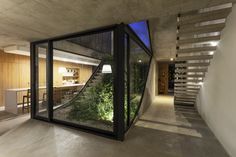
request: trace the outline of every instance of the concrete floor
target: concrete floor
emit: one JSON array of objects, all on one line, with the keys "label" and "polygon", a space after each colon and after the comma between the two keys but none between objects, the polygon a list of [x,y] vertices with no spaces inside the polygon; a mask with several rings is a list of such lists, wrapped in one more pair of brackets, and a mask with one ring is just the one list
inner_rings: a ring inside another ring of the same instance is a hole
[{"label": "concrete floor", "polygon": [[65,127],[34,120],[27,120],[17,127],[0,136],[0,157],[40,157],[44,156],[55,157],[94,157],[92,156],[101,157],[133,157],[131,156],[140,157],[200,157],[227,157],[227,154],[214,136],[196,112],[192,109],[174,108],[172,97],[158,97],[157,100],[147,111],[130,131],[125,141],[121,142],[93,135]]},{"label": "concrete floor", "polygon": [[9,113],[5,111],[0,111],[0,136],[9,131],[13,129],[18,127],[20,125],[26,121],[30,119],[30,116],[27,112],[26,114],[20,113],[20,115],[16,115],[11,113]]}]

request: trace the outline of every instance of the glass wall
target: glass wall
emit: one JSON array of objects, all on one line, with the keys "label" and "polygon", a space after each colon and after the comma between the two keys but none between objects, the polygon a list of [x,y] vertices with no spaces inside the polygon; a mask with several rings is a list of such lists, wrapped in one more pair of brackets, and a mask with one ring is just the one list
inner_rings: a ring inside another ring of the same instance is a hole
[{"label": "glass wall", "polygon": [[[111,136],[123,141],[125,132],[132,125],[140,107],[145,87],[151,56],[150,50],[136,34],[133,30],[126,25],[121,24],[101,29],[56,38],[48,39],[31,43],[33,50],[31,54],[35,54],[32,64],[35,72],[31,73],[32,83],[32,87],[33,117],[37,119],[39,117],[47,118],[48,121],[76,127]],[[37,44],[46,41],[48,41],[44,44]]]},{"label": "glass wall", "polygon": [[53,115],[54,119],[71,123],[113,132],[113,74],[114,70],[113,65],[113,47],[112,49],[113,41],[113,32],[102,32],[104,33],[99,33],[61,40],[53,43],[53,70],[54,78],[53,76],[54,95],[54,111]]},{"label": "glass wall", "polygon": [[130,44],[130,49],[129,54],[130,52],[129,59],[129,96],[130,118],[129,118],[131,123],[134,119],[138,111],[139,106],[141,102],[142,95],[144,91],[146,83],[147,75],[149,68],[150,56],[145,52],[143,48],[142,48],[132,39],[131,38],[129,42]]},{"label": "glass wall", "polygon": [[149,29],[147,21],[140,21],[136,22],[129,24],[130,27],[144,44],[145,44],[147,48],[151,49],[151,45],[149,33]]},{"label": "glass wall", "polygon": [[48,43],[44,43],[36,45],[36,52],[37,58],[36,62],[37,74],[37,80],[36,103],[36,108],[35,106],[36,112],[36,116],[44,117],[47,118],[48,116],[48,105],[47,88],[47,59],[48,47]]},{"label": "glass wall", "polygon": [[145,47],[141,41],[137,39],[137,37],[132,34],[132,31],[127,31],[125,35],[125,41],[124,39],[125,44],[124,59],[124,79],[125,89],[124,96],[125,96],[124,100],[125,122],[125,130],[128,130],[129,128],[133,123],[138,113],[140,105],[141,105],[142,98],[146,84],[146,81],[149,69],[149,63],[151,59],[151,56],[145,48]]}]

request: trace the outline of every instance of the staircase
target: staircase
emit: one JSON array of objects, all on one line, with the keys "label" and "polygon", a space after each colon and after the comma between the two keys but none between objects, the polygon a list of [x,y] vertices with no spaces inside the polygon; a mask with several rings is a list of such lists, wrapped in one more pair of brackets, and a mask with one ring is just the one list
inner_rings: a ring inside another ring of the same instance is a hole
[{"label": "staircase", "polygon": [[102,70],[103,62],[100,62],[100,63],[96,69],[93,74],[86,83],[83,88],[79,91],[74,93],[74,97],[70,100],[62,105],[56,109],[56,110],[60,108],[67,108],[68,106],[70,109],[72,104],[80,102],[80,100],[86,96],[86,95],[90,94],[89,91],[92,87],[96,86],[98,83],[102,81],[103,75]]},{"label": "staircase", "polygon": [[176,46],[177,50],[175,66],[175,76],[174,101],[175,105],[194,106],[196,101],[196,97],[202,85],[209,66],[214,54],[217,49],[217,45],[220,40],[221,32],[225,26],[227,16],[228,16],[231,11],[232,7],[232,3],[228,3],[222,5],[211,7],[189,12],[185,13],[179,14],[177,20],[177,39]]}]

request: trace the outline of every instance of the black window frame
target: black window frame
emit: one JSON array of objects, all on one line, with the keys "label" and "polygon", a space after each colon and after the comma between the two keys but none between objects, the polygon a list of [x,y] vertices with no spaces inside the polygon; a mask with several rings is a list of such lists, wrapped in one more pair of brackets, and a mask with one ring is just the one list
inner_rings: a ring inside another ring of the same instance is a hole
[{"label": "black window frame", "polygon": [[[123,24],[118,24],[99,28],[87,30],[82,32],[76,33],[60,36],[38,41],[34,41],[30,43],[31,57],[30,55],[31,63],[30,61],[31,67],[31,118],[39,120],[47,121],[47,122],[65,125],[76,128],[83,131],[106,137],[123,141],[125,136],[125,131],[126,133],[124,118],[125,120],[124,101],[125,101],[124,96],[125,85],[124,84],[124,68],[125,42],[125,33],[131,38],[152,58],[152,51],[146,47],[146,46],[139,38],[129,26],[122,23]],[[53,119],[53,42],[70,38],[74,38],[87,35],[91,35],[97,33],[107,32],[108,31],[113,31],[113,55],[115,74],[114,72],[113,84],[114,90],[113,97],[114,113],[114,117],[113,132],[103,130],[95,128],[85,126],[71,123],[59,120]],[[37,63],[36,63],[38,55],[36,53],[36,45],[46,43],[48,44],[48,51],[47,55],[46,64],[47,71],[46,72],[46,88],[48,96],[48,118],[41,117],[36,114],[37,94],[37,80],[38,76]],[[139,110],[143,97],[145,91],[143,91],[140,103],[138,109]],[[129,126],[128,128],[134,123],[132,122]],[[149,66],[150,68],[151,58],[150,60]]]}]

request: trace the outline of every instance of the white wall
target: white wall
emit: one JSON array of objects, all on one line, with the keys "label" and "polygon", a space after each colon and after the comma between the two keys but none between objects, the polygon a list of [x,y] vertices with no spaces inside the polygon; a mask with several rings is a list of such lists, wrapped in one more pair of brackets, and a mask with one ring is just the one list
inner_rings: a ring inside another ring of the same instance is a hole
[{"label": "white wall", "polygon": [[197,106],[200,113],[216,136],[225,148],[231,157],[236,157],[236,5],[234,5],[233,9],[227,20],[226,26],[222,33],[221,40],[218,46],[218,49],[214,56],[205,79],[203,86],[198,96],[197,101]]}]

